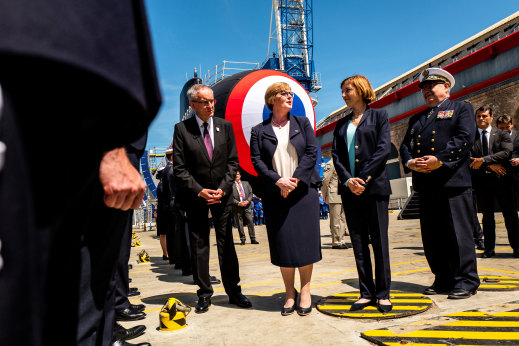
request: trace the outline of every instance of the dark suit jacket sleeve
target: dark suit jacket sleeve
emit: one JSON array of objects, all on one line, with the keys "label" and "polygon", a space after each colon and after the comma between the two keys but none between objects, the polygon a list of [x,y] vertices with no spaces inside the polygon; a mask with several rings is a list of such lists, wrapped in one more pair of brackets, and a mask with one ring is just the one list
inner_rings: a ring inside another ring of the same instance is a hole
[{"label": "dark suit jacket sleeve", "polygon": [[407,162],[412,159],[412,157],[410,153],[410,144],[412,139],[411,130],[411,129],[418,118],[417,116],[413,116],[409,121],[407,130],[401,145],[400,148],[400,153],[401,159],[403,166],[404,172],[407,173],[411,172],[411,171],[406,165]]},{"label": "dark suit jacket sleeve", "polygon": [[493,149],[494,153],[483,157],[484,163],[486,164],[503,163],[506,161],[508,161],[513,150],[513,145],[510,136],[506,131],[498,130],[496,133],[497,138],[493,139],[494,141],[494,147],[499,148],[499,151],[494,150]]},{"label": "dark suit jacket sleeve", "polygon": [[[299,179],[308,185],[312,184],[312,176],[316,168],[317,152],[317,145],[315,135],[312,127],[307,117],[299,117],[298,121],[299,120],[303,120],[298,123],[302,125],[302,129],[300,129],[304,132],[306,143],[305,149],[303,155],[299,157],[298,165],[293,174],[293,177]],[[296,117],[292,117],[293,120]]]},{"label": "dark suit jacket sleeve", "polygon": [[238,170],[239,162],[237,151],[236,143],[232,126],[231,122],[227,122],[224,124],[227,137],[227,143],[226,141],[228,155],[226,172],[219,184],[218,188],[225,192],[225,194],[230,194],[233,183],[236,177],[236,174]]},{"label": "dark suit jacket sleeve", "polygon": [[456,120],[454,133],[455,133],[447,143],[445,149],[437,153],[436,157],[447,167],[451,169],[457,168],[459,163],[466,160],[474,141],[476,130],[475,120],[473,107],[470,103],[462,102],[462,106],[460,108],[460,112]]},{"label": "dark suit jacket sleeve", "polygon": [[384,110],[379,110],[377,113],[377,142],[375,150],[368,161],[363,166],[357,176],[362,179],[368,184],[367,180],[370,176],[374,178],[380,174],[385,168],[386,163],[391,151],[390,128],[387,112]]},{"label": "dark suit jacket sleeve", "polygon": [[344,184],[348,179],[352,178],[350,173],[342,163],[339,159],[339,157],[347,157],[347,153],[339,152],[337,143],[339,139],[338,137],[340,128],[345,126],[346,122],[344,118],[338,121],[338,123],[334,131],[333,137],[332,152],[331,150],[334,166],[339,178],[339,181]]},{"label": "dark suit jacket sleeve", "polygon": [[259,130],[261,124],[252,128],[251,133],[250,147],[251,153],[251,160],[256,171],[260,177],[264,177],[270,180],[274,185],[281,177],[278,173],[273,170],[269,169],[266,163],[262,159],[259,140],[261,140]]},{"label": "dark suit jacket sleeve", "polygon": [[186,166],[186,161],[184,155],[185,151],[184,150],[185,139],[183,137],[187,135],[184,123],[179,123],[175,125],[173,144],[173,156],[174,174],[177,181],[181,186],[189,191],[196,196],[201,192],[203,188],[194,178],[189,172]]},{"label": "dark suit jacket sleeve", "polygon": [[253,197],[253,193],[251,185],[247,182],[242,182],[244,187],[245,195],[249,197],[246,198],[246,200],[250,202],[249,203],[251,202]]},{"label": "dark suit jacket sleeve", "polygon": [[519,135],[516,135],[513,141],[513,147],[512,158],[519,158]]}]

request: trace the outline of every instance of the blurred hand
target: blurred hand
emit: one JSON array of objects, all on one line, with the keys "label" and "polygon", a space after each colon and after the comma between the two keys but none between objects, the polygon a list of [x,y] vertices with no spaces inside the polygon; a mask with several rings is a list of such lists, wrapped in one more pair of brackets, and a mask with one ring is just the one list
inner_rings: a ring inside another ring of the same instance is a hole
[{"label": "blurred hand", "polygon": [[482,158],[475,158],[471,157],[471,161],[472,161],[470,164],[470,168],[474,169],[478,169],[482,166],[483,162]]},{"label": "blurred hand", "polygon": [[518,166],[519,164],[519,158],[514,158],[510,160],[512,166]]},{"label": "blurred hand", "polygon": [[296,178],[280,178],[276,183],[276,185],[282,190],[280,191],[290,192],[294,190],[297,186],[297,183],[293,180]]},{"label": "blurred hand", "polygon": [[139,208],[144,196],[146,186],[138,171],[131,164],[127,156],[124,148],[117,148],[105,153],[100,164],[99,175],[100,181],[104,190],[104,202],[106,206],[113,208],[122,210],[135,209]]},{"label": "blurred hand", "polygon": [[422,157],[423,161],[428,169],[431,171],[435,170],[442,166],[442,164],[440,160],[435,156],[429,155],[427,155]]}]

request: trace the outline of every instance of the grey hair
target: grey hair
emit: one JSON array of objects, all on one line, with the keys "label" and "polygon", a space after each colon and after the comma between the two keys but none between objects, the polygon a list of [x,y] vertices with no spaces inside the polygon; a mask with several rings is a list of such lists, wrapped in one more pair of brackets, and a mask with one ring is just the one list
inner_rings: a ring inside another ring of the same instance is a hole
[{"label": "grey hair", "polygon": [[209,87],[203,84],[195,84],[188,89],[186,95],[187,93],[188,100],[191,101],[197,96],[198,92],[202,90],[202,89],[206,89],[206,88],[212,91],[213,90]]}]

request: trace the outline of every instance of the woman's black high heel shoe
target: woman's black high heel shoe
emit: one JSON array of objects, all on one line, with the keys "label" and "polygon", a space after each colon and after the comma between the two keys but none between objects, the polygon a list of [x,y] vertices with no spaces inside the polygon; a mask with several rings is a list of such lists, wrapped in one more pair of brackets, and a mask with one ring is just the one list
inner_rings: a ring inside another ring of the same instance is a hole
[{"label": "woman's black high heel shoe", "polygon": [[383,305],[378,302],[377,301],[377,306],[378,310],[382,313],[387,313],[391,311],[392,309],[392,304],[387,305]]},{"label": "woman's black high heel shoe", "polygon": [[298,292],[299,291],[295,290],[294,304],[290,307],[289,306],[288,308],[282,307],[281,311],[281,315],[283,316],[287,316],[292,314],[294,313],[296,308],[297,308],[297,304]]},{"label": "woman's black high heel shoe", "polygon": [[374,300],[370,300],[370,301],[363,303],[357,303],[357,302],[351,305],[350,310],[351,311],[358,311],[363,309],[368,306],[373,305],[374,305]]}]

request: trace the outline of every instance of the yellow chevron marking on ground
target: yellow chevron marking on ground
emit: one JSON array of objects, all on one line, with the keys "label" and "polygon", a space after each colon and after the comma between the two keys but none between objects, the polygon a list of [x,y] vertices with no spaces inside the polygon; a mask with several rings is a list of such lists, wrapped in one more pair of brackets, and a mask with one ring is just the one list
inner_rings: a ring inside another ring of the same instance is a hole
[{"label": "yellow chevron marking on ground", "polygon": [[334,313],[334,316],[345,317],[365,318],[378,318],[382,316],[387,317],[385,318],[398,315],[400,314],[388,313],[383,315],[383,314],[379,312],[377,313]]},{"label": "yellow chevron marking on ground", "polygon": [[515,328],[519,327],[519,321],[457,321],[449,323],[448,323],[441,325],[444,326],[455,326],[476,327],[515,327]]},{"label": "yellow chevron marking on ground", "polygon": [[[391,292],[390,295],[392,297],[424,297],[424,295],[419,293],[395,293]],[[359,293],[351,292],[347,292],[349,293],[343,293],[333,294],[334,297],[338,296],[341,297],[349,297],[347,296],[358,297],[359,295]]]},{"label": "yellow chevron marking on ground", "polygon": [[519,287],[519,283],[515,285],[494,285],[483,284],[478,288],[490,288],[507,289],[517,288]]},{"label": "yellow chevron marking on ground", "polygon": [[[445,343],[440,344],[426,343],[412,343],[410,342],[405,344],[407,346],[445,346]],[[391,346],[401,346],[404,344],[400,343],[396,343],[384,342],[384,345]],[[485,346],[483,345],[462,345],[465,346]]]},{"label": "yellow chevron marking on ground", "polygon": [[490,316],[499,317],[519,317],[519,312],[507,311],[509,312],[489,313],[477,311],[467,311],[465,312],[459,312],[446,315],[444,316],[451,317],[492,317]]},{"label": "yellow chevron marking on ground", "polygon": [[492,340],[519,340],[519,332],[483,332],[461,331],[424,330],[415,331],[408,333],[396,334],[388,330],[373,330],[362,333],[367,336],[374,337],[397,337],[432,338],[436,339],[440,338],[455,339],[469,339]]},{"label": "yellow chevron marking on ground", "polygon": [[410,270],[405,271],[397,272],[391,274],[392,276],[413,273],[417,272],[430,270],[430,268],[428,267],[424,268],[421,268]]},{"label": "yellow chevron marking on ground", "polygon": [[[393,305],[393,307],[392,311],[397,311],[402,310],[406,311],[417,310],[423,310],[428,308],[430,306],[414,306],[410,305],[406,306],[397,306]],[[322,310],[349,310],[352,304],[348,305],[323,305],[319,304],[319,309]],[[363,311],[368,310],[377,310],[377,307],[373,306],[368,306],[363,309]]]},{"label": "yellow chevron marking on ground", "polygon": [[511,274],[515,274],[519,275],[519,272],[505,270],[497,269],[488,268],[484,267],[479,267],[478,265],[478,270],[484,270],[488,271],[499,272]]},{"label": "yellow chevron marking on ground", "polygon": [[[321,299],[321,302],[326,303],[339,303],[343,302],[344,303],[353,302],[357,300],[359,294],[355,294],[357,295],[353,298],[349,299],[345,299],[325,298]],[[398,303],[424,303],[424,299],[394,299],[391,295],[391,301],[393,304]]]}]

